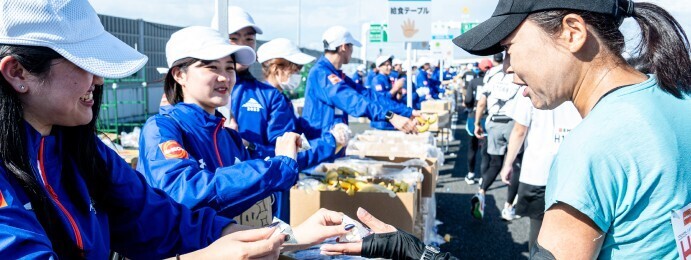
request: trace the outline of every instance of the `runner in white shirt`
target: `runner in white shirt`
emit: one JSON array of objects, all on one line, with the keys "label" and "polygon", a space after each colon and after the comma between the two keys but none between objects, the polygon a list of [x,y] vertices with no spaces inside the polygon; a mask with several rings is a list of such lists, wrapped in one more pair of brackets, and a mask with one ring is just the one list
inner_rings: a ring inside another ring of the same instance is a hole
[{"label": "runner in white shirt", "polygon": [[552,110],[540,110],[535,108],[529,98],[519,95],[516,99],[516,104],[510,116],[514,119],[514,126],[510,136],[509,143],[501,173],[502,181],[510,185],[512,166],[517,159],[517,155],[522,145],[524,149],[518,188],[518,196],[514,214],[530,217],[529,248],[535,243],[541,226],[544,215],[545,206],[544,195],[550,168],[559,146],[566,136],[582,119],[572,102],[566,102]]}]

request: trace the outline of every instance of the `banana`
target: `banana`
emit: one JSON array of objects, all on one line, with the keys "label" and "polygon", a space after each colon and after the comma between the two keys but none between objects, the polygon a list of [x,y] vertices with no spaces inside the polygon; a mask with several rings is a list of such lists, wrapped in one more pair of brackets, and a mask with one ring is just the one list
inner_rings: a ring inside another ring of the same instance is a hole
[{"label": "banana", "polygon": [[338,172],[341,173],[342,171],[342,175],[348,176],[351,177],[355,177],[360,176],[360,173],[357,171],[348,167],[345,167],[343,166],[338,168]]},{"label": "banana", "polygon": [[417,117],[418,122],[421,124],[425,124],[429,121],[422,116],[418,116],[420,117]]},{"label": "banana", "polygon": [[389,190],[386,188],[376,184],[367,183],[363,185],[358,190],[358,192],[373,192],[388,193],[389,196],[393,198],[397,196],[396,195],[393,191]]},{"label": "banana", "polygon": [[337,180],[339,176],[338,172],[334,170],[329,170],[326,175],[325,179],[327,182],[331,180]]},{"label": "banana", "polygon": [[404,182],[402,182],[399,184],[400,192],[408,192],[409,187],[408,183]]},{"label": "banana", "polygon": [[341,181],[340,183],[340,187],[344,190],[350,190],[353,185],[350,183],[345,181]]},{"label": "banana", "polygon": [[423,133],[429,130],[429,125],[430,127],[429,123],[425,123],[424,125],[417,125],[416,127],[419,133]]},{"label": "banana", "polygon": [[430,115],[429,116],[427,120],[429,124],[433,124],[438,121],[438,114],[435,113]]},{"label": "banana", "polygon": [[346,191],[347,195],[350,196],[354,196],[356,191],[355,188],[354,184],[353,186],[352,184]]}]

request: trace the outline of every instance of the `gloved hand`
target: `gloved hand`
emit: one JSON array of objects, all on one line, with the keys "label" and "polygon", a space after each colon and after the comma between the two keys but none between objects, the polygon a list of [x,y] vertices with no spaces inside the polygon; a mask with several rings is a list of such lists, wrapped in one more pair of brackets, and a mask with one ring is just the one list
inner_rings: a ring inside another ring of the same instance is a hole
[{"label": "gloved hand", "polygon": [[348,141],[352,138],[352,132],[348,126],[349,125],[347,125],[343,123],[337,123],[339,124],[335,124],[329,132],[333,135],[336,141],[338,146],[342,148],[343,147],[347,146]]}]

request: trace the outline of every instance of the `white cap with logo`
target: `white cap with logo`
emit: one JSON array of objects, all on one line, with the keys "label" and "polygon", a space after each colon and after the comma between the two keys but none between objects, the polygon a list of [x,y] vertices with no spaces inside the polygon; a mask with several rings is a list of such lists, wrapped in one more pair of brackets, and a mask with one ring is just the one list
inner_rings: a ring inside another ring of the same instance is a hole
[{"label": "white cap with logo", "polygon": [[403,61],[397,58],[394,58],[392,61],[392,65],[403,65]]},{"label": "white cap with logo", "polygon": [[250,47],[244,46],[231,45],[227,38],[213,28],[201,26],[191,26],[180,30],[172,34],[170,39],[166,45],[166,55],[168,67],[172,67],[175,62],[184,58],[194,58],[204,60],[216,60],[234,54],[234,58],[236,63],[244,65],[251,65],[256,59],[255,53]]},{"label": "white cap with logo", "polygon": [[357,47],[361,47],[361,43],[355,39],[349,31],[345,27],[341,26],[332,26],[325,31],[322,37],[323,42],[325,50],[336,50],[340,46],[344,44],[352,44]]},{"label": "white cap with logo", "polygon": [[[246,27],[251,27],[255,30],[256,34],[262,34],[263,32],[255,23],[251,15],[243,9],[237,6],[229,6],[228,9],[228,30],[229,34],[234,33]],[[214,14],[211,24],[211,28],[217,29],[218,18],[216,14]]]},{"label": "white cap with logo", "polygon": [[96,13],[87,0],[60,1],[56,0],[11,0],[0,3],[0,44],[47,47],[53,50],[80,68],[98,76],[110,78],[122,78],[133,74],[143,67],[147,63],[148,58],[109,33],[105,31]]},{"label": "white cap with logo", "polygon": [[278,58],[282,58],[299,65],[304,65],[311,62],[315,60],[314,57],[301,52],[299,48],[289,40],[285,38],[278,38],[265,43],[259,47],[257,51],[258,60],[259,64],[272,59]]}]

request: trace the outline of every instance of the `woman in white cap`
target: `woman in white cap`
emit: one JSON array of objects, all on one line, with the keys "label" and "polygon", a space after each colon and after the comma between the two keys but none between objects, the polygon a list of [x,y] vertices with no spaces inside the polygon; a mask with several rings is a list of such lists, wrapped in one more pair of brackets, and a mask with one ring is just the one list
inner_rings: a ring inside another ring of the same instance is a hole
[{"label": "woman in white cap", "polygon": [[[391,76],[393,67],[392,64],[393,56],[389,55],[380,56],[375,60],[375,64],[378,69],[379,73],[373,78],[370,86],[377,92],[381,93],[391,101],[396,103],[400,103],[401,91],[405,81],[397,78],[393,79]],[[396,128],[388,122],[384,120],[371,120],[370,126],[376,129],[387,130],[395,130]]]},{"label": "woman in white cap", "polygon": [[[290,100],[284,93],[292,91],[302,83],[302,77],[299,73],[303,65],[313,62],[315,58],[300,51],[298,47],[289,40],[284,38],[278,38],[263,44],[257,51],[258,60],[262,65],[264,77],[272,90],[264,88],[245,88],[237,92],[239,99],[245,99],[249,96],[256,97],[257,103],[266,109],[266,118],[260,113],[253,112],[238,106],[233,106],[233,112],[238,119],[240,135],[246,140],[254,144],[258,158],[272,157],[276,155],[273,148],[276,138],[286,132],[292,132],[303,133],[303,124],[297,116]],[[323,162],[332,160],[337,152],[347,144],[351,134],[347,125],[343,124],[338,124],[320,138],[309,140],[311,148],[307,150],[299,152],[297,156],[298,168],[301,172],[305,171]],[[282,219],[289,219],[289,191],[275,193],[274,214]],[[275,102],[269,98],[260,98],[273,96],[281,102]],[[280,93],[276,97],[274,93]]]},{"label": "woman in white cap", "polygon": [[[104,30],[95,11],[85,0],[65,1],[4,1],[0,9],[0,158],[0,259],[107,259],[111,251],[117,251],[130,258],[161,258],[190,253],[182,257],[207,258],[213,256],[229,257],[243,256],[276,258],[285,235],[273,235],[274,228],[238,232],[243,228],[209,208],[191,210],[158,190],[151,188],[137,172],[97,138],[95,125],[100,108],[104,77],[117,78],[128,76],[142,68],[148,59]],[[313,229],[324,233],[325,217],[339,217],[329,212],[321,212],[322,217],[314,217]],[[303,243],[310,243],[315,236],[309,236]]]},{"label": "woman in white cap", "polygon": [[[689,42],[679,23],[665,10],[654,4],[620,0],[597,1],[575,0],[568,1],[500,0],[492,17],[455,39],[455,43],[470,53],[483,56],[507,51],[504,67],[507,73],[515,72],[515,82],[524,82],[528,85],[523,92],[537,109],[552,109],[567,101],[572,101],[584,120],[562,142],[552,164],[546,187],[544,220],[536,243],[531,249],[531,259],[668,259],[687,258],[688,248],[683,242],[677,242],[670,215],[691,204],[691,104],[691,64]],[[625,38],[619,29],[625,18],[633,18],[640,28],[641,41],[635,53],[641,55],[633,59],[640,71],[624,59]],[[350,247],[364,253],[366,247],[364,243]],[[345,248],[332,248],[328,251],[343,253]]]},{"label": "woman in white cap", "polygon": [[[170,68],[164,81],[164,90],[171,106],[164,109],[157,115],[151,117],[143,127],[140,142],[140,153],[142,158],[137,168],[146,178],[149,184],[166,192],[177,201],[193,209],[207,207],[217,210],[220,215],[231,218],[235,216],[239,223],[255,226],[264,226],[272,223],[271,193],[288,190],[296,183],[298,170],[296,150],[299,144],[298,135],[286,131],[276,140],[275,156],[253,160],[237,132],[223,127],[225,119],[215,110],[227,104],[235,79],[235,64],[251,65],[256,59],[254,51],[249,47],[232,45],[217,31],[209,27],[191,26],[174,33],[166,46],[166,57]],[[297,226],[295,230],[298,239],[307,231]]]}]

